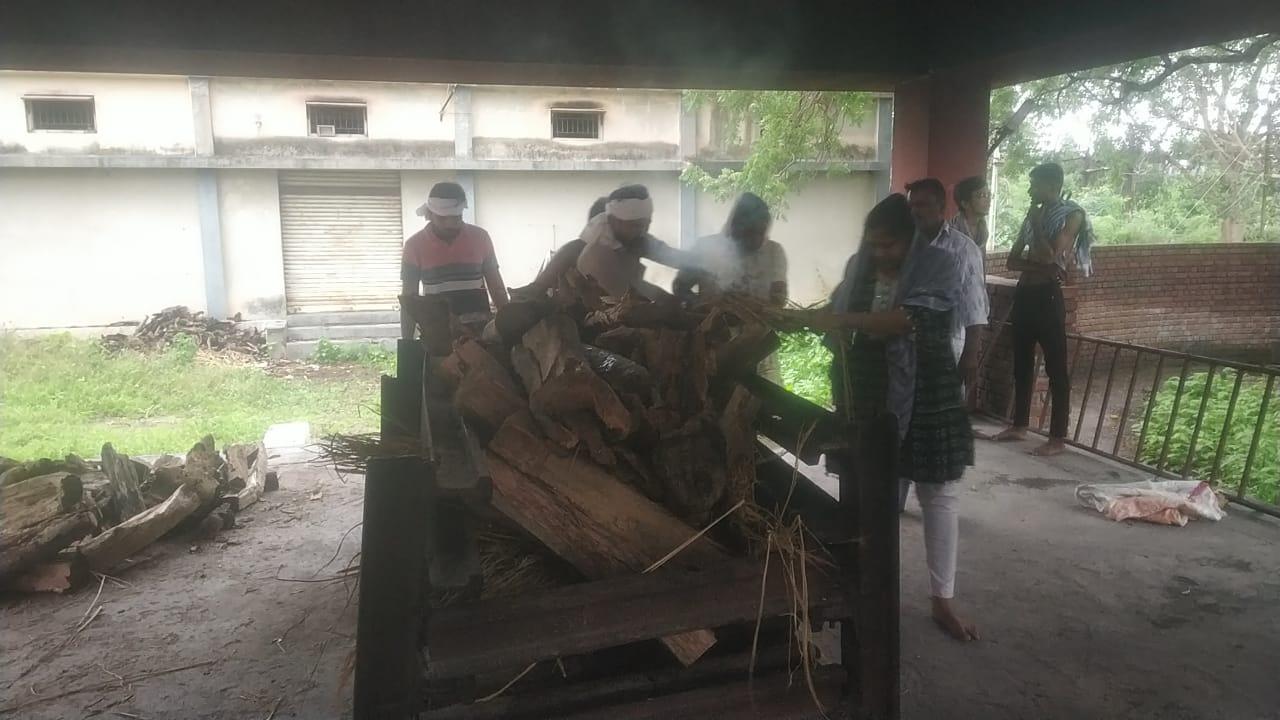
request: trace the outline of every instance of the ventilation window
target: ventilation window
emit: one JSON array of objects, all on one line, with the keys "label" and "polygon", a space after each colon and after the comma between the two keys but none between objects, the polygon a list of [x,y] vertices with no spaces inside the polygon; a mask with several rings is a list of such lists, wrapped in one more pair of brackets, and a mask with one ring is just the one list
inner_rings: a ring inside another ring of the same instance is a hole
[{"label": "ventilation window", "polygon": [[366,106],[361,103],[307,103],[309,131],[311,135],[324,137],[343,136],[366,136]]},{"label": "ventilation window", "polygon": [[96,132],[94,98],[90,96],[60,96],[32,97],[24,97],[29,132],[42,131],[81,132],[91,133]]},{"label": "ventilation window", "polygon": [[601,135],[601,129],[604,111],[594,110],[575,110],[553,109],[551,112],[552,138],[575,139],[599,139]]}]

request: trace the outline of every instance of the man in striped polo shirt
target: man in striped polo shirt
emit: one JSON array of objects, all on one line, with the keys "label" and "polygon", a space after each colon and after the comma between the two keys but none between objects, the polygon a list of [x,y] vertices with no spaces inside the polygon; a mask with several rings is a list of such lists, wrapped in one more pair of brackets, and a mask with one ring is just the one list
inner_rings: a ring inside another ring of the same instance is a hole
[{"label": "man in striped polo shirt", "polygon": [[[409,237],[404,245],[401,270],[402,294],[410,296],[423,295],[440,296],[448,302],[451,312],[465,325],[479,331],[491,319],[490,302],[498,309],[508,302],[508,294],[499,269],[493,245],[488,233],[480,227],[463,222],[462,215],[467,203],[465,191],[455,182],[440,182],[431,188],[427,202],[417,208],[416,214],[429,220],[426,227]],[[415,330],[413,320],[403,308],[401,314],[401,337],[412,338]]]}]

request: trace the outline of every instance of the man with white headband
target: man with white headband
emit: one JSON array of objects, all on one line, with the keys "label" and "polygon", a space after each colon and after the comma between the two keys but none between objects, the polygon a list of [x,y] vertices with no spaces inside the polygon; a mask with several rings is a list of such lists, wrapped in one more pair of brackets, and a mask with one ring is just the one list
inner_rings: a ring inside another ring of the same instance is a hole
[{"label": "man with white headband", "polygon": [[608,196],[604,212],[592,216],[578,239],[567,244],[558,250],[532,285],[533,289],[544,290],[555,286],[560,276],[571,267],[575,267],[584,275],[594,278],[609,296],[620,297],[630,289],[654,300],[669,295],[664,290],[643,280],[644,267],[640,259],[645,258],[670,267],[697,272],[696,261],[691,254],[671,247],[648,233],[653,213],[653,202],[646,187],[642,185],[629,185],[617,189]]},{"label": "man with white headband", "polygon": [[[467,203],[465,191],[456,182],[442,182],[432,186],[426,203],[417,208],[416,214],[427,218],[428,224],[405,241],[401,271],[403,295],[437,295],[447,300],[453,314],[465,325],[479,329],[491,318],[490,299],[495,307],[501,307],[508,302],[507,291],[499,270],[493,245],[488,233],[480,227],[463,222],[462,215]],[[415,327],[413,319],[402,308],[401,317],[401,337],[412,338]]]}]

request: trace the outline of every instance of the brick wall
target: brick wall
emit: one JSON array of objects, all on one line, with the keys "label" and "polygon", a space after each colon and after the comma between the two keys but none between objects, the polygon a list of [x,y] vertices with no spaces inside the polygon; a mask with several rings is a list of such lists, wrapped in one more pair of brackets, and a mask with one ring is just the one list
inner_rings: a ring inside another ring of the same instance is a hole
[{"label": "brick wall", "polygon": [[[1242,243],[1230,244],[1113,246],[1095,248],[1093,255],[1094,273],[1091,278],[1076,278],[1076,333],[1182,351],[1270,351],[1273,357],[1280,354],[1280,243]],[[1003,274],[1007,253],[994,253],[988,257],[987,272]],[[993,306],[993,319],[1003,317]]]}]

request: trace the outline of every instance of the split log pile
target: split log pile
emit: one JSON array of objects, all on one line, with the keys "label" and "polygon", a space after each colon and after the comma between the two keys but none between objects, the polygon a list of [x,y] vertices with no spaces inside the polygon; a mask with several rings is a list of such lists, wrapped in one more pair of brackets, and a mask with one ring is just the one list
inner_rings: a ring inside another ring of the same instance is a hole
[{"label": "split log pile", "polygon": [[[772,324],[787,324],[758,304],[728,296],[691,309],[629,295],[617,301],[605,297],[596,284],[571,270],[548,295],[514,301],[499,310],[490,328],[480,338],[454,335],[451,352],[431,367],[437,383],[455,389],[454,405],[475,431],[485,451],[493,489],[492,505],[502,516],[589,580],[646,572],[660,564],[700,568],[763,549],[765,531],[754,503],[757,399],[737,381],[778,347]],[[710,629],[664,638],[662,643],[687,666],[716,642]],[[448,326],[426,305],[404,296],[403,302],[438,349],[440,329]]]},{"label": "split log pile", "polygon": [[164,455],[149,463],[116,452],[110,442],[103,447],[100,460],[90,462],[71,454],[62,460],[44,459],[21,463],[0,458],[0,580],[0,588],[25,592],[69,590],[86,580],[91,573],[108,573],[156,540],[175,531],[196,530],[208,537],[234,526],[235,513],[257,501],[270,482],[266,451],[261,443],[229,446],[219,454],[212,437],[206,436],[183,457]]},{"label": "split log pile", "polygon": [[240,313],[225,321],[206,316],[202,311],[193,312],[184,306],[172,306],[145,318],[131,334],[117,333],[104,335],[101,340],[102,346],[111,351],[129,349],[143,351],[165,350],[178,336],[189,336],[199,348],[212,351],[234,353],[258,358],[266,356],[266,337],[259,329],[241,326],[242,319]]}]

